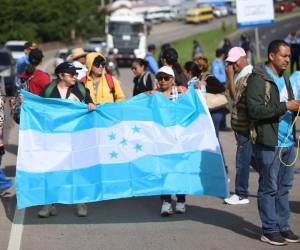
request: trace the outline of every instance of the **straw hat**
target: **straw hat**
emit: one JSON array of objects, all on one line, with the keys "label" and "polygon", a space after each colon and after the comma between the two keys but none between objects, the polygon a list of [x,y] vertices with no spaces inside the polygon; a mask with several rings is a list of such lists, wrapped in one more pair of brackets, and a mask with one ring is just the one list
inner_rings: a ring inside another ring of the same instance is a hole
[{"label": "straw hat", "polygon": [[67,59],[68,61],[73,60],[74,60],[81,57],[86,56],[87,53],[82,49],[84,48],[74,48],[71,53],[68,57]]}]

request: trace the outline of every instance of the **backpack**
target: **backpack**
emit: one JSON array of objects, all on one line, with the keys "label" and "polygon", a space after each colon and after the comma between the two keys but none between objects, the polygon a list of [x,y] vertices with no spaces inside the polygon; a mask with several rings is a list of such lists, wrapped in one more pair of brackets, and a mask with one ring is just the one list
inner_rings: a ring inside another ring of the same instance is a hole
[{"label": "backpack", "polygon": [[[111,74],[105,73],[105,77],[109,88],[111,92],[113,95],[114,97],[115,91],[115,87],[112,75]],[[115,101],[115,96],[114,99]]]}]

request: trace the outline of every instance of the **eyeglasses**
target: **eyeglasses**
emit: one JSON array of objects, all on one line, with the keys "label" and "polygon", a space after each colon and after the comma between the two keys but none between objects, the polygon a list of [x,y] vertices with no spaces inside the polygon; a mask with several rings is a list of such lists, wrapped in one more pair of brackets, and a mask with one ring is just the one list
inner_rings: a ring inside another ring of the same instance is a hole
[{"label": "eyeglasses", "polygon": [[77,78],[78,76],[78,74],[72,74],[64,73],[64,75],[69,77],[72,78]]},{"label": "eyeglasses", "polygon": [[94,61],[93,66],[98,67],[96,68],[103,67],[104,68],[106,64],[104,61],[102,62],[95,62]]},{"label": "eyeglasses", "polygon": [[163,81],[161,80],[168,81],[172,78],[169,76],[158,76],[156,77],[158,81]]}]

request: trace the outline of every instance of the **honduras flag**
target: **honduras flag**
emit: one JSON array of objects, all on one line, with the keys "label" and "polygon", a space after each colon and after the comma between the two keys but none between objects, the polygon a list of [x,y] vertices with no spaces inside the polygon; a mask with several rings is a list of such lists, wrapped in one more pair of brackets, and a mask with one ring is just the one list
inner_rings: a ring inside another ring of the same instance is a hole
[{"label": "honduras flag", "polygon": [[18,208],[55,203],[72,204],[138,196],[146,196],[166,194],[180,194],[207,195],[224,197],[228,195],[227,178],[224,169],[220,148],[209,112],[200,93],[191,88],[187,93],[182,95],[176,102],[172,102],[160,93],[155,93],[150,96],[142,94],[123,102],[101,105],[94,111],[88,112],[86,104],[68,100],[43,98],[24,92],[24,101],[22,106],[19,139],[16,180]]}]

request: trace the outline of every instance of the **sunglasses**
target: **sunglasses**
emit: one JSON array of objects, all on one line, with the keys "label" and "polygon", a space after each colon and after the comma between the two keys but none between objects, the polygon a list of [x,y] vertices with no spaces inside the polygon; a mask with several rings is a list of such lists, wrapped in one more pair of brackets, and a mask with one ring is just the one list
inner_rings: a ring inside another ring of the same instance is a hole
[{"label": "sunglasses", "polygon": [[171,79],[171,76],[158,76],[156,77],[158,81],[163,81],[161,80],[168,81]]},{"label": "sunglasses", "polygon": [[77,78],[78,76],[78,74],[74,74],[64,73],[64,75],[69,77],[72,78]]},{"label": "sunglasses", "polygon": [[98,68],[101,67],[105,67],[106,64],[105,61],[101,62],[97,61],[98,62],[94,62],[93,65],[94,66]]}]

